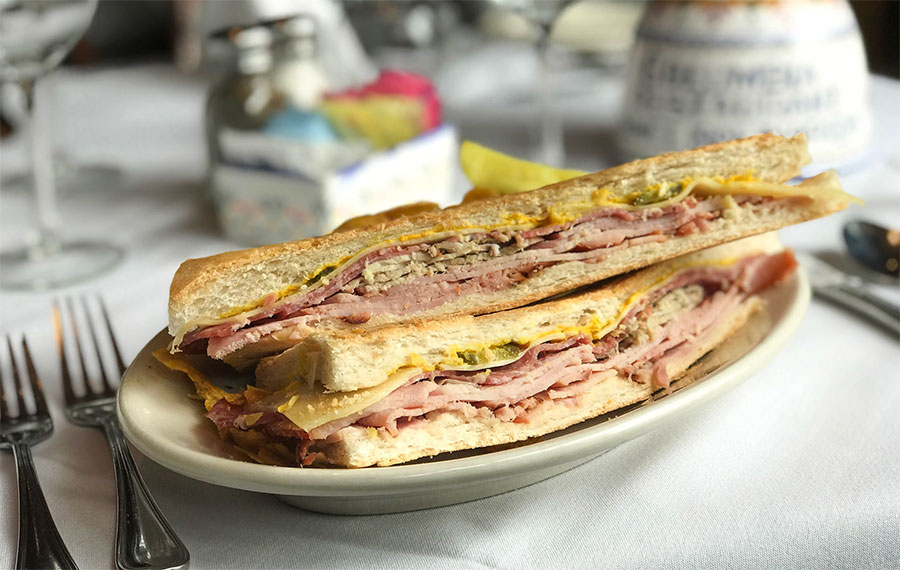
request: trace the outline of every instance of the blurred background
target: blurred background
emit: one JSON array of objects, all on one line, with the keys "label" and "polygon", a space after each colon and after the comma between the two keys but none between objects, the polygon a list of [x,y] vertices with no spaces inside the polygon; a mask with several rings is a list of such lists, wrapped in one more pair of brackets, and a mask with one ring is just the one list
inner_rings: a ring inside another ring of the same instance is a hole
[{"label": "blurred background", "polygon": [[[78,256],[57,275],[94,264],[84,277],[115,267],[142,237],[169,227],[217,236],[218,242],[179,240],[186,257],[231,247],[284,241],[329,232],[346,219],[416,201],[456,204],[476,183],[459,161],[459,142],[469,140],[518,158],[558,167],[593,171],[638,157],[766,131],[809,134],[814,162],[809,173],[829,167],[856,172],[882,150],[872,147],[871,81],[894,82],[900,75],[898,2],[679,2],[527,0],[408,1],[354,0],[131,0],[2,0],[0,27],[0,191],[5,275],[79,243]],[[479,149],[468,166],[486,160],[499,178],[511,166]],[[28,269],[19,281],[53,287],[58,281]]]}]

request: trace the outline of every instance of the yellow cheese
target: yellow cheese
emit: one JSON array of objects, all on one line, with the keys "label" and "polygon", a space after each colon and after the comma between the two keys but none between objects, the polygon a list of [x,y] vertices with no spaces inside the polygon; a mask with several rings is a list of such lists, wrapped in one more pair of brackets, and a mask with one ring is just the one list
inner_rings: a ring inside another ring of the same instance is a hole
[{"label": "yellow cheese", "polygon": [[751,194],[778,198],[795,197],[813,197],[821,199],[839,199],[862,204],[862,200],[843,191],[837,173],[833,171],[826,171],[797,185],[778,184],[754,180],[743,180],[731,181],[718,178],[701,178],[694,180],[692,190],[698,195],[716,195]]},{"label": "yellow cheese", "polygon": [[295,382],[276,392],[271,393],[249,385],[244,394],[229,393],[212,384],[206,376],[189,363],[183,354],[174,355],[163,349],[157,349],[152,355],[170,370],[184,373],[190,378],[197,394],[203,401],[208,412],[222,398],[234,405],[246,405],[247,413],[242,416],[248,425],[253,425],[261,416],[261,411],[276,410],[284,415],[299,428],[307,431],[324,424],[356,413],[380,400],[405,383],[413,376],[420,373],[419,369],[409,368],[398,370],[381,385],[352,392],[328,393],[319,386],[311,386]]},{"label": "yellow cheese", "polygon": [[420,373],[419,369],[405,368],[397,371],[380,385],[351,392],[326,392],[318,385],[311,387],[303,383],[293,383],[273,394],[259,403],[262,408],[275,408],[301,429],[308,431],[332,421],[352,415],[379,401],[404,384],[413,376]]},{"label": "yellow cheese", "polygon": [[252,311],[259,308],[265,304],[266,299],[272,297],[272,302],[276,302],[281,299],[298,291],[302,287],[299,285],[292,285],[282,289],[274,294],[247,304],[236,307],[219,315],[217,319],[226,319]]},{"label": "yellow cheese", "polygon": [[257,413],[244,414],[242,417],[244,418],[246,425],[251,427],[263,416],[263,412],[255,412]]},{"label": "yellow cheese", "polygon": [[413,367],[420,368],[427,368],[427,364],[424,358],[420,355],[416,353],[411,353],[408,358],[408,365]]},{"label": "yellow cheese", "polygon": [[163,349],[158,349],[152,353],[157,360],[171,370],[185,373],[193,383],[197,394],[204,402],[207,411],[211,409],[214,404],[223,398],[230,403],[239,404],[245,402],[242,394],[229,393],[214,385],[208,380],[206,376],[189,363],[182,355],[174,355]]}]

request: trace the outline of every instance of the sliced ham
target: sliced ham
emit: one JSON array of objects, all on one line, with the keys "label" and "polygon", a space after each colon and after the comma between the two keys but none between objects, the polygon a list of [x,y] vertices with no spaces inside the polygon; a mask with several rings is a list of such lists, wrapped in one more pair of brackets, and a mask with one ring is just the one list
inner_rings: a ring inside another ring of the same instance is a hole
[{"label": "sliced ham", "polygon": [[[353,427],[380,428],[393,435],[412,425],[426,425],[431,414],[443,411],[456,411],[467,417],[490,414],[503,421],[528,421],[529,411],[541,402],[552,400],[577,405],[578,396],[611,376],[624,375],[639,383],[652,382],[655,388],[669,385],[668,366],[690,352],[699,340],[749,296],[787,277],[796,265],[793,255],[787,251],[776,254],[752,256],[728,267],[706,266],[684,271],[645,297],[627,314],[614,331],[597,340],[581,334],[532,346],[515,362],[485,371],[436,370],[419,374],[381,400],[353,415],[327,423],[305,434],[279,413],[265,410],[248,425],[245,417],[255,411],[246,406],[235,406],[221,400],[206,414],[221,429],[255,429],[272,438],[333,442],[340,439],[342,430]],[[703,292],[696,305],[677,312],[643,337],[633,332],[652,315],[657,302],[678,289],[700,286]]]},{"label": "sliced ham", "polygon": [[[706,230],[706,221],[718,217],[723,207],[722,198],[712,197],[701,200],[689,197],[678,204],[636,212],[607,207],[572,222],[519,231],[501,231],[452,237],[430,244],[393,245],[371,252],[338,272],[323,286],[279,304],[268,305],[254,315],[236,322],[202,328],[185,336],[181,347],[204,343],[209,356],[220,359],[256,341],[263,336],[291,326],[316,323],[323,319],[339,319],[353,323],[366,322],[375,315],[386,314],[400,315],[432,309],[459,297],[493,292],[512,287],[548,267],[561,263],[575,261],[589,263],[602,261],[612,249],[665,241],[671,237]],[[428,274],[416,275],[408,272],[379,286],[360,283],[362,277],[379,263],[399,258],[405,266],[418,259]]]}]

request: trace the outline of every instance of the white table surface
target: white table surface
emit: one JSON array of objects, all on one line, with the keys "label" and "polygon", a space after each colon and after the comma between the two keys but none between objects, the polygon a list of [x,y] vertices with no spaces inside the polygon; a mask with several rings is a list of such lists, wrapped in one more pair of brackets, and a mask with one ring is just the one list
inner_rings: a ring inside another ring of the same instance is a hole
[{"label": "white table surface", "polygon": [[[900,567],[900,342],[849,314],[815,300],[799,330],[784,351],[758,375],[693,415],[620,447],[579,468],[529,488],[469,504],[406,514],[349,518],[308,513],[283,504],[275,497],[217,487],[179,476],[139,456],[138,462],[154,495],[191,552],[193,568],[309,567],[314,568],[545,568]],[[68,236],[105,236],[128,249],[125,263],[107,276],[65,292],[98,291],[107,299],[124,352],[130,357],[165,324],[168,283],[181,260],[235,248],[220,236],[202,198],[205,163],[201,124],[204,84],[160,65],[64,74],[60,77],[58,133],[62,146],[78,159],[116,163],[127,173],[123,186],[63,197]],[[34,449],[39,477],[60,531],[82,568],[113,568],[115,489],[110,455],[100,432],[73,427],[64,419],[58,366],[53,348],[49,304],[55,293],[3,293],[0,302],[2,331],[28,335],[57,425],[54,436]],[[900,83],[873,77],[877,130],[872,161],[865,169],[844,176],[845,188],[868,201],[865,207],[782,231],[783,242],[801,251],[842,251],[839,226],[848,219],[863,216],[900,226]],[[16,477],[10,454],[0,455],[0,569],[13,566],[17,528]],[[603,108],[594,127],[581,125],[571,149],[580,167],[608,164],[611,109]],[[23,214],[20,196],[4,192],[0,232],[5,246],[15,239]]]}]

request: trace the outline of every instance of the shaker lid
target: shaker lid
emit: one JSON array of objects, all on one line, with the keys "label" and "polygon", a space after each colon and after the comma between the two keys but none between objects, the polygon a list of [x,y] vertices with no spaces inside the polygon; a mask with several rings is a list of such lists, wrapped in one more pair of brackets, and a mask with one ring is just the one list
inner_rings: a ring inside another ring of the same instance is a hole
[{"label": "shaker lid", "polygon": [[313,17],[306,15],[299,15],[284,22],[279,26],[282,33],[289,38],[314,38],[317,33],[317,24]]},{"label": "shaker lid", "polygon": [[272,43],[272,34],[270,30],[262,26],[255,26],[243,29],[234,34],[231,40],[236,47],[241,50],[270,47]]}]

